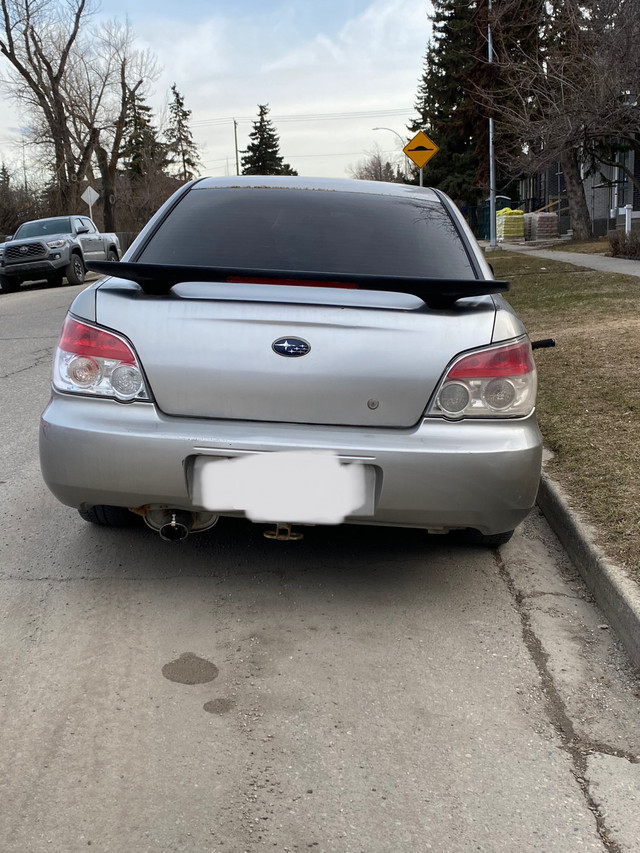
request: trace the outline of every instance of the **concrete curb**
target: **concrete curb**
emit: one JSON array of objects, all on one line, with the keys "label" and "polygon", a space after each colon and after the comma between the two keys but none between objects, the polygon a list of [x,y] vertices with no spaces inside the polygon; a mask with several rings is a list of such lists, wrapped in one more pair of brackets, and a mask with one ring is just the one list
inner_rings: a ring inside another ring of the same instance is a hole
[{"label": "concrete curb", "polygon": [[537,498],[537,504],[563,545],[609,623],[618,635],[634,665],[640,670],[640,591],[636,583],[630,580],[621,568],[608,560],[602,551],[594,544],[592,530],[571,507],[569,497],[555,481],[543,474]]}]

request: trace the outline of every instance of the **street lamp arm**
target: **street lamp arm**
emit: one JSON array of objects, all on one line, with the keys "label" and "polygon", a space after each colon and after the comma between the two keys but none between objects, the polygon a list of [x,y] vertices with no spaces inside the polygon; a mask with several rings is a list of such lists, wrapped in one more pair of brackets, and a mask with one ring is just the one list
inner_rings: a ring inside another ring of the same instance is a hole
[{"label": "street lamp arm", "polygon": [[[390,128],[386,127],[375,127],[371,130],[385,130],[394,133],[399,139],[401,143],[403,149],[405,148],[406,142],[400,134],[396,131]],[[404,169],[405,180],[408,180],[408,159],[405,153],[405,171]]]},{"label": "street lamp arm", "polygon": [[378,130],[386,130],[393,133],[399,138],[401,142],[403,147],[406,143],[402,136],[396,131],[390,128],[384,127],[375,127],[371,129],[375,131]]}]

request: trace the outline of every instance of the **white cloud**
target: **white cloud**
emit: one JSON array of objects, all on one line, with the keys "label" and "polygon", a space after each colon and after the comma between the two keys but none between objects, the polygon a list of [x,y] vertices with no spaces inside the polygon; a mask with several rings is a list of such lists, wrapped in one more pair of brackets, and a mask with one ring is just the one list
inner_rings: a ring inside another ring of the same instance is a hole
[{"label": "white cloud", "polygon": [[[268,103],[281,140],[281,153],[301,174],[344,175],[347,166],[360,160],[377,142],[384,152],[395,152],[398,143],[390,133],[372,132],[373,126],[389,126],[404,136],[407,122],[414,116],[413,108],[429,32],[428,4],[421,0],[375,0],[364,6],[364,0],[337,0],[311,8],[306,0],[289,0],[277,5],[253,2],[236,5],[185,0],[181,4],[157,0],[151,9],[143,1],[127,10],[140,47],[148,47],[157,56],[162,72],[148,100],[160,115],[174,81],[192,112],[193,130],[209,175],[236,171],[232,117],[238,118],[238,147],[245,148],[258,103]],[[324,120],[320,113],[374,113],[368,117]],[[278,116],[317,115],[315,120],[278,122]],[[8,125],[18,120],[4,109]],[[108,14],[120,14],[116,3]],[[403,110],[402,114],[389,114],[390,110]]]},{"label": "white cloud", "polygon": [[[164,70],[157,89],[164,94],[174,80],[193,113],[194,135],[205,149],[203,158],[211,174],[223,174],[229,161],[234,168],[233,124],[200,124],[223,118],[256,116],[258,103],[269,103],[281,140],[281,152],[294,167],[304,174],[344,175],[346,166],[362,158],[376,140],[387,150],[396,150],[392,135],[382,138],[371,130],[372,126],[390,124],[402,135],[411,116],[429,31],[425,0],[376,0],[333,32],[327,29],[302,39],[294,30],[295,17],[281,9],[258,19],[217,16],[192,27],[157,21],[146,31],[145,43],[156,52]],[[406,108],[406,115],[333,121],[277,122],[277,115],[377,112]],[[251,121],[239,122],[239,147],[247,145]]]}]

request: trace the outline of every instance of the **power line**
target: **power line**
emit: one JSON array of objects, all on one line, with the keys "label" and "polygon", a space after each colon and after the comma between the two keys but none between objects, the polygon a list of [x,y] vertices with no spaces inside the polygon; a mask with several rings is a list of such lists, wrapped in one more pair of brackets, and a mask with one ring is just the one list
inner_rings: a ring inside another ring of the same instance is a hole
[{"label": "power line", "polygon": [[[293,154],[283,154],[283,157],[287,160],[314,157],[333,157],[362,156],[367,153],[362,151],[355,152],[333,152],[329,153],[325,152],[321,153]],[[229,156],[227,157],[219,158],[208,160],[203,164],[206,166],[218,162],[225,162],[223,161],[233,159]],[[397,152],[385,152],[381,152],[386,155],[397,154]]]},{"label": "power line", "polygon": [[[356,111],[329,113],[303,114],[296,114],[276,116],[270,116],[271,120],[278,123],[313,121],[325,121],[380,118],[398,116],[404,116],[414,111],[412,107],[407,108],[372,111]],[[243,117],[223,117],[190,122],[192,127],[219,126],[235,122],[255,122],[255,116],[245,116]]]},{"label": "power line", "polygon": [[[337,157],[365,157],[367,152],[361,150],[356,152],[343,152],[300,154],[282,154],[286,161],[304,158],[313,158],[318,157],[322,158]],[[229,161],[233,159],[231,155],[227,157],[208,160],[202,164],[206,167],[223,168],[222,166],[215,167],[211,164]],[[398,151],[381,151],[381,155],[388,156],[398,155]]]}]

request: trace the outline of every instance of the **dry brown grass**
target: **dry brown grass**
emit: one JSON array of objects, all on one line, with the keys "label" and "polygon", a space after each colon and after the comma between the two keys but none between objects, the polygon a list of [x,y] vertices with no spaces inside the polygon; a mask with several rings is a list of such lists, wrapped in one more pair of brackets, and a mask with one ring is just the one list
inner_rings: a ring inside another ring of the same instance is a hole
[{"label": "dry brown grass", "polygon": [[553,246],[553,249],[561,251],[572,251],[590,254],[610,254],[610,245],[608,237],[603,237],[588,241],[563,241]]},{"label": "dry brown grass", "polygon": [[640,582],[640,320],[637,313],[640,300],[640,278],[598,272],[533,257],[502,252],[491,257],[497,277],[512,281],[508,299],[525,322],[531,338],[555,337],[557,348],[536,351],[539,379],[538,417],[545,442],[555,455],[549,472],[566,488],[575,503],[597,530],[597,541],[611,558],[628,569],[630,575]]}]

